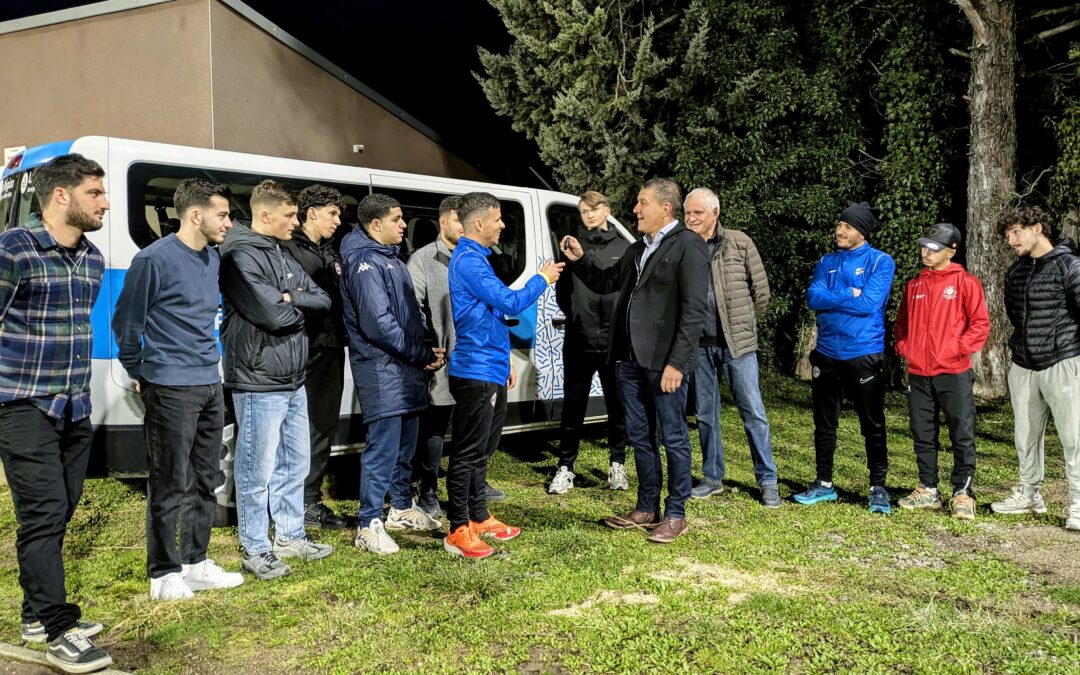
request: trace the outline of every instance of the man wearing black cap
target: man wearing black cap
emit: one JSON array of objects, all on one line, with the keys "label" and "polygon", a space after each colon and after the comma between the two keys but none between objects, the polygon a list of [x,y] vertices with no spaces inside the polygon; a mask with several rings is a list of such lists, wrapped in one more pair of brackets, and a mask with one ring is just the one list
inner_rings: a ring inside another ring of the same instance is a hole
[{"label": "man wearing black cap", "polygon": [[870,512],[890,514],[890,501],[884,486],[888,467],[884,407],[885,383],[882,376],[884,357],[884,309],[889,297],[896,264],[889,255],[870,246],[866,238],[879,229],[878,210],[864,201],[850,206],[842,212],[835,230],[836,251],[826,255],[817,264],[807,295],[809,307],[817,313],[817,345],[811,356],[817,475],[806,491],[793,496],[800,504],[814,504],[838,499],[832,480],[837,425],[845,392],[852,401],[859,418],[865,445],[870,476]]},{"label": "man wearing black cap", "polygon": [[974,378],[970,357],[981,349],[989,334],[990,323],[982,285],[978,279],[953,260],[962,236],[954,225],[943,223],[929,227],[917,241],[921,248],[922,272],[907,284],[895,327],[897,353],[906,360],[909,376],[909,397],[910,425],[919,473],[919,486],[897,502],[904,509],[941,508],[942,501],[938,491],[939,413],[944,411],[954,458],[951,479],[953,490],[949,508],[953,517],[966,520],[975,519],[975,504],[972,487],[976,464]]}]

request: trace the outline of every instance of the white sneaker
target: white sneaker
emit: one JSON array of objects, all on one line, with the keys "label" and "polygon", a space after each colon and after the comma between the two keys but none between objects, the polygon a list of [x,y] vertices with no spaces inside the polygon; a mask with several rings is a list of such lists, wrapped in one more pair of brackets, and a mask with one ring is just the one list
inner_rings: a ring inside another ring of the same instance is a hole
[{"label": "white sneaker", "polygon": [[441,522],[433,518],[417,506],[415,500],[409,509],[399,510],[391,507],[384,528],[391,530],[402,530],[409,529],[421,531],[434,531],[441,528]]},{"label": "white sneaker", "polygon": [[548,489],[549,494],[564,494],[569,490],[573,488],[573,480],[576,476],[565,466],[560,466]]},{"label": "white sneaker", "polygon": [[608,478],[609,480],[609,489],[614,490],[628,490],[628,478],[625,466],[617,462],[612,462],[609,468]]},{"label": "white sneaker", "polygon": [[1069,517],[1066,522],[1065,526],[1065,530],[1080,531],[1080,517]]},{"label": "white sneaker", "polygon": [[188,565],[182,565],[182,576],[188,587],[193,591],[197,591],[237,587],[243,583],[243,575],[239,573],[233,573],[227,572],[219,566],[212,559],[208,558],[199,563]]},{"label": "white sneaker", "polygon": [[188,599],[193,598],[194,594],[192,590],[185,581],[181,572],[173,572],[160,577],[151,579],[150,595],[152,600],[161,601],[168,601]]},{"label": "white sneaker", "polygon": [[400,549],[391,537],[386,533],[383,522],[379,519],[372,519],[367,528],[359,528],[354,543],[355,547],[367,550],[380,555],[386,555],[397,553]]},{"label": "white sneaker", "polygon": [[1021,487],[1014,487],[1011,495],[1002,501],[992,503],[991,508],[993,512],[1001,514],[1047,513],[1047,508],[1041,495],[1037,490],[1030,496],[1026,495]]}]

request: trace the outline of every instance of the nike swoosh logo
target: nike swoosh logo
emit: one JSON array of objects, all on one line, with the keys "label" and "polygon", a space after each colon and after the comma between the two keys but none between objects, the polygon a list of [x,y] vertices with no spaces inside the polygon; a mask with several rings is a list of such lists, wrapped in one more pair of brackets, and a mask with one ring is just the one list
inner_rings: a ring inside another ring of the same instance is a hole
[{"label": "nike swoosh logo", "polygon": [[871,376],[867,378],[860,378],[860,384],[864,384],[869,382],[874,379],[874,376]]}]

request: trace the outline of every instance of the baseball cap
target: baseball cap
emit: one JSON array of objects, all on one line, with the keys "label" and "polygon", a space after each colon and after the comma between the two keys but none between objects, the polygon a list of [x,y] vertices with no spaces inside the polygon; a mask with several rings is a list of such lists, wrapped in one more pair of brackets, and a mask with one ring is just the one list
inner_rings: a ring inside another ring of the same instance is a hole
[{"label": "baseball cap", "polygon": [[947,223],[940,223],[931,226],[925,229],[922,237],[917,238],[917,243],[933,251],[940,251],[946,248],[957,248],[962,239],[960,231],[953,224]]}]

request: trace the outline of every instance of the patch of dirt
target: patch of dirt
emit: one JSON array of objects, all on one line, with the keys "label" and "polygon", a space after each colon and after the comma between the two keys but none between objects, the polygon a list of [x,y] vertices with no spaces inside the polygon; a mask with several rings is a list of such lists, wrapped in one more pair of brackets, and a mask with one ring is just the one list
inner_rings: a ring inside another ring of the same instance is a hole
[{"label": "patch of dirt", "polygon": [[550,610],[548,614],[554,616],[560,616],[573,618],[580,617],[589,610],[599,605],[627,606],[632,605],[657,605],[661,599],[657,596],[645,593],[623,593],[618,591],[604,590],[579,604],[562,609]]},{"label": "patch of dirt", "polygon": [[674,562],[674,567],[651,574],[650,577],[658,580],[679,582],[698,587],[719,586],[735,591],[728,596],[728,604],[735,604],[744,600],[752,593],[759,592],[790,596],[805,592],[806,589],[793,583],[784,577],[770,572],[752,572],[684,559],[679,559]]},{"label": "patch of dirt", "polygon": [[1042,576],[1045,581],[1053,583],[1080,583],[1080,565],[1077,561],[1077,553],[1080,548],[1080,535],[1055,526],[1022,524],[1009,526],[993,522],[984,521],[979,523],[980,535],[953,535],[943,528],[929,534],[930,539],[939,547],[945,550],[965,554],[990,552]]}]

